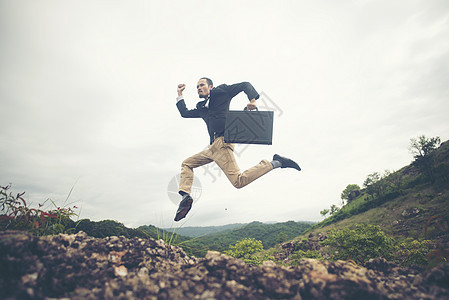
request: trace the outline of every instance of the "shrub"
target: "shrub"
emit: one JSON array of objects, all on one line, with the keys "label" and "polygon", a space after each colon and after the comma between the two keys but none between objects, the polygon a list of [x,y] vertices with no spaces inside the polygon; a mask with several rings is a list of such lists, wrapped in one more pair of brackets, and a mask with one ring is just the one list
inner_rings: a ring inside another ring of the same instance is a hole
[{"label": "shrub", "polygon": [[253,238],[247,238],[240,241],[234,245],[229,245],[229,250],[224,251],[224,254],[237,258],[241,259],[249,264],[259,264],[263,261],[260,261],[261,258],[257,257],[255,254],[263,250],[263,245],[261,241]]},{"label": "shrub", "polygon": [[394,240],[386,235],[380,228],[379,226],[371,225],[356,225],[352,228],[348,227],[338,230],[332,230],[327,239],[323,243],[323,245],[328,246],[329,253],[332,259],[339,260],[347,260],[351,259],[358,263],[362,264],[372,258],[383,257],[386,259],[391,259],[394,248]]},{"label": "shrub", "polygon": [[433,245],[432,241],[426,240],[421,241],[410,239],[406,240],[398,243],[396,252],[395,253],[395,258],[394,260],[404,266],[421,265],[426,265],[428,262],[428,255]]}]

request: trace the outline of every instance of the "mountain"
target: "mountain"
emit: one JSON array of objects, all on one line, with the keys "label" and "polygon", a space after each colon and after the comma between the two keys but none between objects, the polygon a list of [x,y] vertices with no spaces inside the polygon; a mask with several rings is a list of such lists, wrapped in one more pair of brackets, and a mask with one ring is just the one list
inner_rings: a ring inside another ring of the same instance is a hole
[{"label": "mountain", "polygon": [[[289,259],[293,260],[308,251],[307,255],[328,258],[330,254],[326,250],[325,241],[332,232],[364,227],[369,229],[378,228],[386,234],[386,238],[404,248],[394,250],[399,254],[419,255],[431,263],[431,259],[436,259],[442,262],[449,260],[449,142],[445,141],[438,148],[426,155],[417,158],[409,165],[395,172],[388,172],[354,194],[358,195],[325,220],[316,224],[303,234],[283,244],[276,246],[276,256],[280,259]],[[340,236],[339,244],[343,246],[346,241]],[[354,231],[346,231],[356,234],[361,234]],[[350,254],[344,259],[351,259]],[[374,249],[374,243],[369,250]],[[368,230],[362,233],[367,234]],[[426,250],[427,245],[430,249]]]},{"label": "mountain", "polygon": [[165,228],[164,230],[168,232],[174,232],[180,235],[188,237],[198,237],[211,234],[234,229],[242,227],[247,224],[241,223],[237,223],[233,224],[229,224],[220,226],[203,226],[205,227],[197,226],[198,227],[192,226],[177,228]]},{"label": "mountain", "polygon": [[[315,223],[305,222],[298,222],[290,221],[281,223],[267,224],[259,222],[254,222],[247,224],[232,224],[221,226],[199,227],[185,227],[186,230],[180,234],[178,229],[163,229],[150,225],[144,225],[137,228],[129,228],[119,222],[111,220],[93,221],[87,219],[83,219],[76,223],[72,221],[68,226],[70,232],[84,232],[89,236],[97,238],[103,238],[113,236],[122,236],[128,238],[138,237],[139,238],[152,238],[158,240],[162,239],[170,244],[177,245],[184,248],[188,255],[193,255],[199,257],[203,257],[210,250],[223,251],[228,249],[230,245],[234,244],[245,238],[253,238],[262,241],[264,248],[272,247],[276,244],[295,237],[299,235],[311,227]],[[212,233],[194,237],[182,234],[192,234],[192,229],[198,233],[203,233],[212,232]]]},{"label": "mountain", "polygon": [[187,252],[190,247],[196,249],[203,249],[219,251],[227,250],[229,246],[235,244],[241,240],[247,238],[253,238],[262,241],[264,249],[272,247],[277,244],[293,238],[301,234],[313,226],[314,223],[308,222],[298,222],[290,221],[272,224],[267,224],[255,221],[238,228],[228,230],[195,238],[190,241],[185,242],[181,245]]},{"label": "mountain", "polygon": [[431,163],[430,171],[416,161],[405,167],[384,177],[373,186],[369,186],[361,190],[358,196],[339,210],[335,214],[314,226],[315,229],[340,228],[352,224],[358,224],[362,223],[378,225],[389,234],[419,238],[425,238],[425,229],[427,224],[431,225],[433,220],[443,223],[448,221],[449,213],[449,141],[445,141],[437,150],[430,154],[428,159]]}]

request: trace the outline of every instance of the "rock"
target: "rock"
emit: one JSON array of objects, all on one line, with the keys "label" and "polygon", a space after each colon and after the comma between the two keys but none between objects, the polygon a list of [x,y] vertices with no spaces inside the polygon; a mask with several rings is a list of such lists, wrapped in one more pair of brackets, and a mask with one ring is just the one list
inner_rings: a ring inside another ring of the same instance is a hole
[{"label": "rock", "polygon": [[352,201],[359,196],[360,196],[361,192],[360,190],[353,190],[355,191],[351,191],[348,195],[348,202],[351,202]]},{"label": "rock", "polygon": [[449,263],[448,263],[441,265],[434,268],[429,272],[425,275],[424,282],[431,285],[436,285],[446,289],[449,289]]},{"label": "rock", "polygon": [[[182,249],[153,239],[127,239],[123,237],[92,238],[83,233],[40,237],[17,231],[2,231],[0,235],[0,287],[2,291],[2,298],[21,298],[126,299],[443,299],[449,297],[449,264],[439,266],[422,274],[399,268],[394,264],[383,259],[370,260],[365,266],[358,266],[351,262],[341,261],[332,262],[313,259],[301,259],[295,267],[283,267],[269,261],[259,266],[251,266],[238,259],[212,251],[208,252],[205,258],[187,257]],[[304,245],[310,246],[322,237],[312,236]],[[294,250],[298,245],[294,243],[285,243],[285,249]]]},{"label": "rock", "polygon": [[408,218],[417,217],[420,213],[420,209],[415,207],[410,208],[404,209],[402,213],[401,214],[404,218]]},{"label": "rock", "polygon": [[383,258],[377,258],[375,259],[371,259],[367,262],[365,263],[365,267],[373,270],[381,272],[385,274],[391,273],[390,272],[394,269],[392,268],[398,267],[397,265],[391,262],[390,262]]}]

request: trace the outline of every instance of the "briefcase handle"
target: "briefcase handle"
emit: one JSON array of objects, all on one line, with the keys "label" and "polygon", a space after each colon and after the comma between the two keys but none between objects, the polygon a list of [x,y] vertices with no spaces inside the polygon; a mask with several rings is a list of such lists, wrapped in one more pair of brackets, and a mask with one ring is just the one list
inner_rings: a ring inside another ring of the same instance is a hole
[{"label": "briefcase handle", "polygon": [[[244,107],[243,111],[248,111],[246,105],[245,108]],[[259,111],[258,107],[256,107],[256,111]]]}]

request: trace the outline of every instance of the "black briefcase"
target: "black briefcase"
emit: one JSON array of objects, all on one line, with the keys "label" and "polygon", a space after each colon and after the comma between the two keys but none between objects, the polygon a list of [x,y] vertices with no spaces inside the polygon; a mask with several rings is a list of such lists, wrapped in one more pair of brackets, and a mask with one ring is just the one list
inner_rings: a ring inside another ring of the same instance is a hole
[{"label": "black briefcase", "polygon": [[225,128],[224,137],[225,142],[230,143],[259,144],[271,145],[272,142],[274,111],[258,111],[260,110],[251,111],[243,110],[245,111],[228,111]]}]

